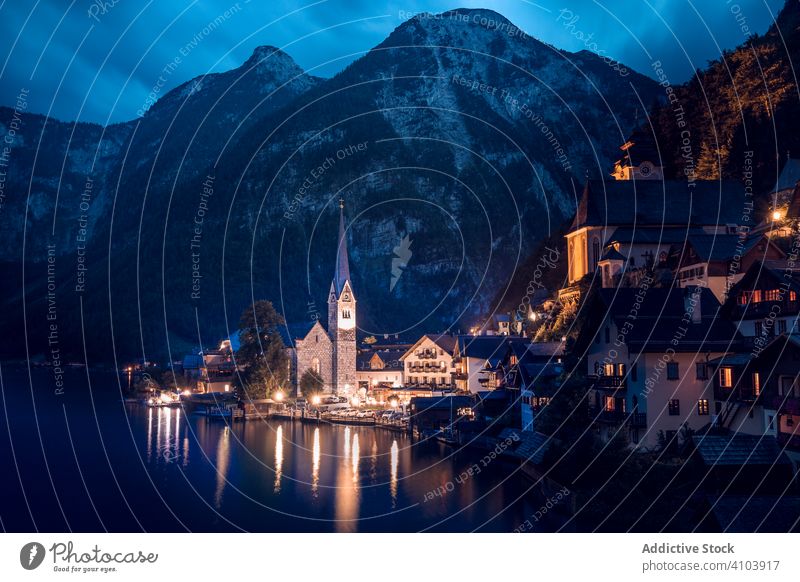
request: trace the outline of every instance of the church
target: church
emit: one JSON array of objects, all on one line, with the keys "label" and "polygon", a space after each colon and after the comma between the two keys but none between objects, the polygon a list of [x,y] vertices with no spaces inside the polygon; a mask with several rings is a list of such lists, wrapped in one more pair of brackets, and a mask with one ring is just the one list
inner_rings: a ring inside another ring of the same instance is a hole
[{"label": "church", "polygon": [[356,373],[356,299],[353,291],[350,273],[343,210],[343,201],[340,199],[340,209],[338,243],[335,269],[328,296],[328,314],[327,331],[318,319],[307,333],[295,341],[297,381],[309,369],[320,375],[324,381],[324,393],[346,396],[354,394],[357,388]]}]

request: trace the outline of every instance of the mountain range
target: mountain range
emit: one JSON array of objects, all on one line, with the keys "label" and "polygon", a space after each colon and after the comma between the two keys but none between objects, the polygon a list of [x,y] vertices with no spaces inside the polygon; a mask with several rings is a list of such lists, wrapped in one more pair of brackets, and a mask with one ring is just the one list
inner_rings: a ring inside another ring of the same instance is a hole
[{"label": "mountain range", "polygon": [[[400,25],[381,43],[329,80],[307,74],[280,48],[261,46],[236,70],[193,78],[163,96],[140,118],[106,127],[89,123],[68,123],[10,108],[0,108],[0,134],[17,126],[8,155],[0,244],[3,328],[7,330],[0,352],[6,358],[52,353],[52,324],[64,358],[99,360],[173,357],[193,347],[212,345],[236,327],[241,311],[255,299],[270,299],[291,323],[322,315],[333,271],[339,198],[344,204],[360,328],[363,335],[404,334],[463,328],[488,311],[541,241],[557,233],[576,205],[575,177],[606,173],[642,112],[663,94],[655,81],[587,51],[566,52],[525,35],[497,12],[461,9],[437,15],[421,14]],[[408,258],[399,278],[391,275],[395,249],[405,239]]]}]

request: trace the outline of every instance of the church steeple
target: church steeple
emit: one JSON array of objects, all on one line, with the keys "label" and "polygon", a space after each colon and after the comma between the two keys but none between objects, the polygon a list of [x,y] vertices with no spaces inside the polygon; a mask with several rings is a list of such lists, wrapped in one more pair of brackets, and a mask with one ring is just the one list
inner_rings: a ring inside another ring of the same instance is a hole
[{"label": "church steeple", "polygon": [[346,282],[350,281],[349,261],[348,256],[346,233],[343,213],[344,201],[340,198],[339,203],[340,211],[339,230],[335,271],[332,285],[336,292],[337,297],[341,294]]},{"label": "church steeple", "polygon": [[340,199],[339,203],[340,211],[339,230],[335,271],[328,300],[328,331],[332,345],[332,368],[333,388],[336,393],[342,395],[349,395],[357,388],[356,375],[356,301],[350,277],[348,253],[343,211],[344,202]]}]

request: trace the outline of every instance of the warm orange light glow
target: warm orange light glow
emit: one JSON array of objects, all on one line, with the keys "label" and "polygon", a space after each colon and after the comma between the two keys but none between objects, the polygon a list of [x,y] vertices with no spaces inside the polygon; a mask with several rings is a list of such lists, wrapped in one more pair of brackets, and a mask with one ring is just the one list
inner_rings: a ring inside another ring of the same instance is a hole
[{"label": "warm orange light glow", "polygon": [[781,219],[782,218],[782,214],[779,210],[775,210],[772,214],[772,219],[776,221]]},{"label": "warm orange light glow", "polygon": [[321,403],[321,399],[319,395],[314,395],[312,398],[312,404],[317,405],[318,405]]}]

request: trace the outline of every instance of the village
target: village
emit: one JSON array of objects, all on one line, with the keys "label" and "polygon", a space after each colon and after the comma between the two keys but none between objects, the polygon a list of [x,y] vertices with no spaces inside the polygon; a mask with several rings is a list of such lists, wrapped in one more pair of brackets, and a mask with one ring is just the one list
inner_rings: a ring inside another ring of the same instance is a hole
[{"label": "village", "polygon": [[[568,441],[590,439],[593,447],[659,462],[694,463],[703,468],[703,490],[738,504],[736,495],[749,495],[753,504],[767,495],[787,516],[800,514],[794,479],[800,457],[800,332],[797,328],[800,286],[796,265],[800,244],[800,160],[787,158],[767,205],[759,208],[744,181],[664,180],[653,139],[638,129],[623,146],[609,179],[578,183],[579,203],[561,248],[542,246],[534,276],[517,308],[485,317],[466,333],[426,333],[417,338],[357,336],[356,294],[350,274],[343,200],[339,205],[339,236],[334,273],[329,292],[327,325],[315,318],[304,325],[287,324],[275,313],[263,327],[259,318],[212,349],[198,350],[173,363],[168,374],[177,378],[170,390],[150,383],[144,387],[149,406],[188,406],[199,414],[227,421],[278,418],[320,423],[366,425],[406,432],[416,439],[438,441],[454,447],[492,450],[519,463],[533,479],[541,479],[553,462],[547,455],[563,456],[571,450]],[[266,387],[256,391],[241,389],[246,363],[244,344],[248,335],[261,355],[271,350],[260,343],[280,337],[281,369],[260,373]],[[564,284],[550,290],[542,282],[543,270],[554,269],[565,254]],[[146,365],[127,366],[129,386],[140,385]]]}]

